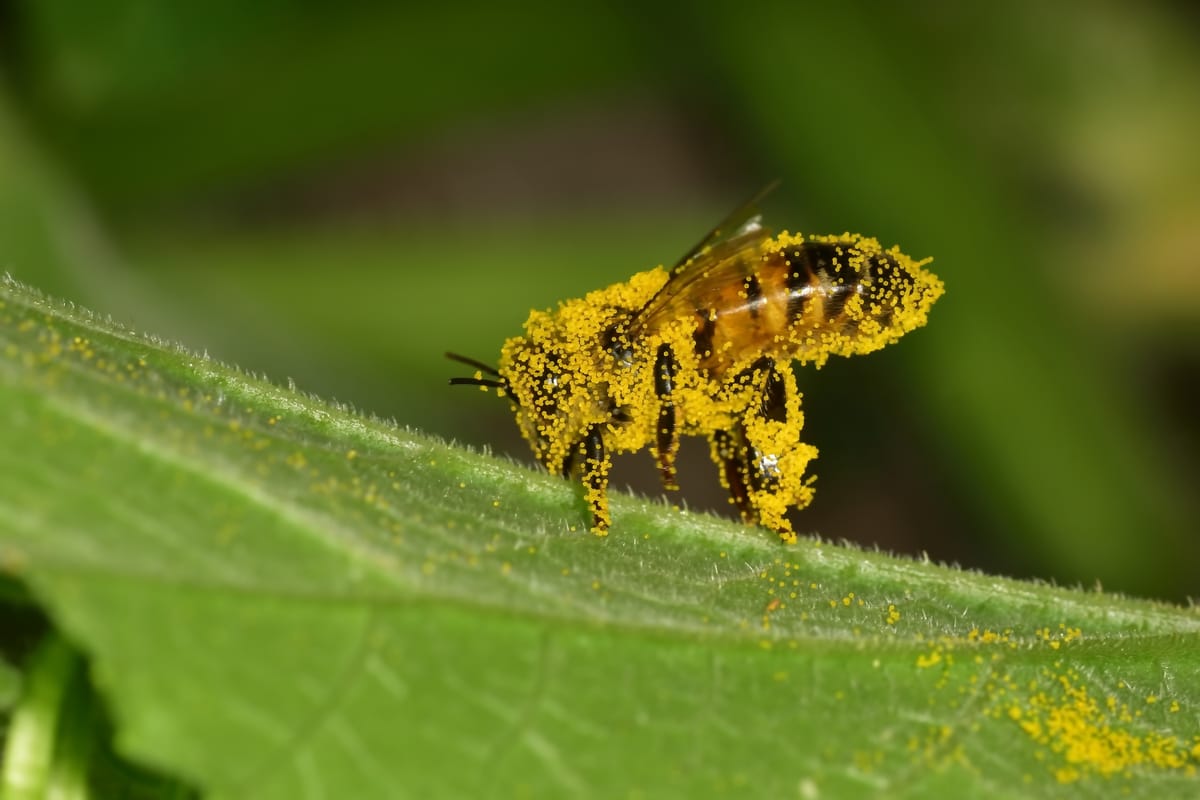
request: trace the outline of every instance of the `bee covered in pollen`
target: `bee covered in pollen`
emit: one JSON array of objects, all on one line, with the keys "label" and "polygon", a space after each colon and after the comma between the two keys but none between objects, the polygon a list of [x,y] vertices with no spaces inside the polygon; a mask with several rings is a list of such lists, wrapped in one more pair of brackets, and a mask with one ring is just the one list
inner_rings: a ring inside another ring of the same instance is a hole
[{"label": "bee covered in pollen", "polygon": [[875,351],[925,323],[930,308],[943,292],[942,281],[896,247],[886,250],[874,239],[852,234],[817,236],[771,232],[763,227],[756,204],[771,186],[729,217],[669,270],[661,266],[548,311],[532,311],[523,333],[504,342],[498,368],[453,353],[447,356],[479,370],[473,376],[450,381],[493,389],[511,402],[522,434],[547,470],[581,478],[596,534],[606,535],[611,522],[606,494],[612,453],[652,449],[665,489],[677,489],[674,461],[681,435],[705,436],[722,482],[746,522],[774,529],[785,543],[797,541],[785,512],[812,501],[814,478],[805,474],[817,448],[800,441],[804,415],[791,361],[821,366],[832,355],[847,356]]}]

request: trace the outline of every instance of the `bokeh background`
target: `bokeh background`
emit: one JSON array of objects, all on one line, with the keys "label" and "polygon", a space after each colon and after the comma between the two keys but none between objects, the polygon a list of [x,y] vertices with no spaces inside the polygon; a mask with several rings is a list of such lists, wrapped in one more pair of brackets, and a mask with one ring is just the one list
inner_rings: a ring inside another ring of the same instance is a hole
[{"label": "bokeh background", "polygon": [[[1016,0],[1006,3],[726,3],[671,10],[633,2],[396,4],[278,0],[208,2],[0,0],[0,268],[45,290],[255,371],[425,431],[530,460],[503,403],[445,385],[462,368],[441,359],[448,348],[491,361],[528,313],[678,257],[731,207],[776,176],[785,182],[766,204],[768,225],[813,233],[861,231],[933,262],[948,289],[926,328],[876,355],[800,371],[809,439],[821,448],[817,502],[797,518],[799,529],[982,569],[1178,600],[1200,594],[1200,146],[1200,17],[1190,3]],[[702,447],[688,447],[681,468],[687,504],[730,513]],[[648,453],[621,459],[614,482],[658,494]]]}]

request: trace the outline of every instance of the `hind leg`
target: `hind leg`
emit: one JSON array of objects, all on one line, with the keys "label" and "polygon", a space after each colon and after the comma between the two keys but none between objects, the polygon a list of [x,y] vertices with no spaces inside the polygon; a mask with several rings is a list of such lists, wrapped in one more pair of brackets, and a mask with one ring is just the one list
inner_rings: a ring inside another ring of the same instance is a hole
[{"label": "hind leg", "polygon": [[808,462],[817,456],[816,448],[799,441],[804,419],[800,410],[800,396],[791,369],[779,369],[773,362],[765,360],[754,365],[750,377],[760,395],[760,401],[751,405],[730,431],[719,431],[712,436],[710,451],[713,459],[721,469],[721,478],[746,522],[760,524],[777,532],[784,543],[794,543],[797,537],[785,515],[789,507],[805,507],[813,497],[812,480],[804,477]]},{"label": "hind leg", "polygon": [[732,431],[718,431],[710,438],[710,455],[720,469],[720,477],[723,486],[730,491],[730,502],[736,505],[743,520],[750,524],[756,524],[758,520],[757,513],[750,502],[748,485],[747,462],[742,456],[746,449],[744,430],[739,423]]}]

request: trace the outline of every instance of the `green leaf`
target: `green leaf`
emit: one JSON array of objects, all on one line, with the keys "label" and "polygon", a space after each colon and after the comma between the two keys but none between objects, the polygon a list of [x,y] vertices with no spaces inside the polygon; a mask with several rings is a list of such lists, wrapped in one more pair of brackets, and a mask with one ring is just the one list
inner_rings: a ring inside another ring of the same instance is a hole
[{"label": "green leaf", "polygon": [[115,716],[118,749],[131,759],[178,775],[215,797],[703,796],[905,797],[1194,796],[1200,751],[1200,617],[1196,610],[980,575],[812,540],[785,549],[768,533],[626,497],[615,497],[612,535],[589,536],[581,499],[567,483],[336,407],[129,331],[7,281],[0,288],[0,566],[28,585],[69,639],[91,656],[92,676]]}]

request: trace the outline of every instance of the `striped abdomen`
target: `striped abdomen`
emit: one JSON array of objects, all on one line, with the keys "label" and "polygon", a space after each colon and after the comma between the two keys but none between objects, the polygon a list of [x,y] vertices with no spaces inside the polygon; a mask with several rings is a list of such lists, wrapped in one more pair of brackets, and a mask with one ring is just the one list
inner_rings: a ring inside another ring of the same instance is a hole
[{"label": "striped abdomen", "polygon": [[[828,242],[807,242],[780,252],[767,252],[759,261],[747,258],[724,268],[722,280],[698,280],[687,293],[693,304],[696,326],[692,339],[703,368],[715,376],[749,358],[764,356],[823,361],[829,354],[853,352],[863,324],[872,320],[869,332],[872,337],[891,324],[897,299],[907,295],[914,279],[888,252],[861,253],[851,240]],[[863,298],[847,310],[847,302],[856,295]]]}]

